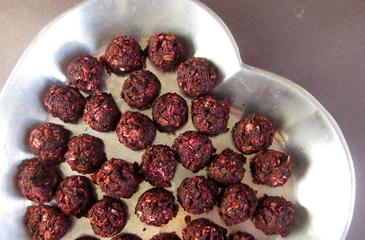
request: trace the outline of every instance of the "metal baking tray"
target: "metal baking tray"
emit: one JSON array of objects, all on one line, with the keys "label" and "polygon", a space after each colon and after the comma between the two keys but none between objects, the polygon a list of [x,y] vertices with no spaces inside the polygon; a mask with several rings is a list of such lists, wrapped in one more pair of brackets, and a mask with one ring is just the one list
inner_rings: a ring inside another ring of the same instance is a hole
[{"label": "metal baking tray", "polygon": [[[17,168],[21,161],[33,157],[28,146],[29,132],[38,124],[48,121],[62,124],[75,135],[86,133],[102,138],[105,143],[108,158],[121,158],[131,162],[140,162],[143,151],[131,151],[119,143],[114,132],[102,133],[92,130],[81,120],[76,124],[65,124],[46,113],[42,100],[48,88],[54,84],[67,84],[65,73],[68,64],[74,57],[86,53],[99,57],[103,54],[108,43],[115,37],[121,35],[133,36],[145,48],[149,37],[154,33],[164,32],[179,35],[186,45],[188,57],[196,56],[206,58],[218,67],[220,75],[220,84],[213,90],[219,97],[227,97],[231,103],[230,128],[243,116],[253,113],[267,117],[272,121],[276,131],[272,148],[290,154],[295,164],[295,170],[290,180],[283,187],[271,188],[254,184],[248,166],[251,155],[245,167],[247,171],[243,180],[258,192],[259,198],[264,194],[282,196],[294,203],[296,213],[287,239],[345,239],[351,221],[354,205],[355,187],[353,163],[345,140],[336,122],[317,100],[306,91],[291,81],[263,70],[246,65],[241,61],[239,51],[231,34],[225,25],[216,14],[198,1],[188,0],[91,0],[83,3],[63,14],[49,24],[38,34],[20,59],[8,80],[0,96],[0,213],[2,220],[0,227],[0,239],[30,239],[27,230],[22,222],[27,206],[36,205],[23,197],[16,185]],[[134,211],[136,200],[141,193],[153,186],[143,181],[139,191],[130,199],[124,200],[129,210],[129,220],[123,232],[136,233],[144,239],[150,239],[155,233],[175,231],[181,237],[181,231],[185,226],[184,217],[189,214],[180,207],[177,217],[161,228],[147,226],[136,218]],[[103,90],[112,94],[122,112],[131,108],[119,97],[123,81],[126,76],[106,75]],[[153,66],[147,60],[147,68],[156,74],[162,83],[161,94],[170,91],[183,95],[176,85],[176,72],[163,72]],[[72,228],[63,239],[74,239],[84,234],[94,234],[86,218],[74,220]],[[281,239],[281,236],[266,236],[249,221],[227,228],[230,233],[240,230],[249,232],[260,240]],[[195,130],[190,119],[188,123],[174,134],[158,133],[153,144],[165,144],[171,146],[173,139],[186,130]],[[227,146],[236,151],[229,132],[212,138],[213,143],[219,154]],[[194,175],[179,165],[170,190],[175,193],[182,179]],[[191,215],[192,219],[206,216],[224,227],[223,221],[218,216],[216,206],[209,214]],[[65,176],[78,173],[72,172],[67,163],[62,163],[61,168]],[[142,112],[151,117],[151,110],[147,109]],[[196,175],[206,175],[203,170]],[[98,189],[98,197],[104,194]],[[189,105],[192,99],[186,98]]]}]

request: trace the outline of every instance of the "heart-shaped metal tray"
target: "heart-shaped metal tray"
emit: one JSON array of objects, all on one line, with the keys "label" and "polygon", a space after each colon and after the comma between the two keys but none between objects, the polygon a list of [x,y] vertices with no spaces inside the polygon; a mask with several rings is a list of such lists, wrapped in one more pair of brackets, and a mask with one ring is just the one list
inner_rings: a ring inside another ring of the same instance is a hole
[{"label": "heart-shaped metal tray", "polygon": [[[254,184],[248,166],[251,155],[245,167],[247,171],[243,181],[258,191],[259,198],[263,194],[283,196],[295,204],[295,216],[287,239],[345,239],[352,216],[354,204],[355,186],[353,164],[346,142],[336,122],[321,105],[306,91],[291,81],[265,71],[245,65],[240,58],[239,51],[231,34],[220,18],[200,2],[188,0],[92,0],[84,3],[65,13],[47,25],[32,42],[14,69],[0,97],[0,211],[2,218],[0,230],[1,239],[30,239],[29,234],[23,223],[26,207],[34,204],[23,197],[16,185],[17,168],[22,160],[33,157],[28,146],[29,131],[40,123],[48,121],[63,124],[63,123],[47,114],[42,102],[45,93],[52,84],[67,84],[65,73],[68,64],[74,57],[86,53],[99,57],[103,54],[108,43],[119,34],[133,36],[145,48],[149,37],[154,33],[164,32],[178,35],[185,42],[188,57],[196,56],[206,58],[217,66],[220,74],[220,83],[214,90],[216,95],[230,99],[231,111],[229,123],[230,129],[242,116],[254,113],[267,117],[272,121],[276,131],[272,148],[290,154],[295,164],[295,170],[290,180],[283,187],[271,188]],[[125,201],[129,209],[129,220],[123,232],[135,233],[146,239],[159,232],[169,232],[174,231],[181,237],[181,231],[185,226],[184,217],[189,214],[180,207],[178,215],[168,224],[160,228],[148,226],[138,220],[134,213],[135,202],[140,194],[151,187],[147,182],[142,182],[139,191],[132,198]],[[108,158],[121,158],[131,162],[140,162],[143,151],[131,151],[119,143],[115,133],[101,133],[91,130],[81,119],[78,124],[64,124],[73,134],[78,135],[85,132],[104,139]],[[119,97],[123,81],[127,77],[105,74],[106,83],[102,90],[112,93],[118,105],[123,112],[131,108]],[[147,60],[147,68],[156,74],[162,83],[161,94],[170,91],[183,95],[176,83],[176,72],[163,72],[153,66]],[[63,239],[74,239],[84,234],[93,234],[88,219],[74,219],[72,228]],[[228,228],[230,234],[239,230],[249,232],[259,239],[281,239],[281,236],[266,236],[249,221]],[[153,144],[165,144],[170,146],[179,133],[194,129],[190,119],[188,123],[174,134],[159,133]],[[231,138],[231,132],[211,138],[218,154],[227,146],[236,151]],[[182,179],[193,174],[179,166],[170,190],[175,193]],[[216,206],[209,214],[191,215],[192,218],[207,217],[224,227],[223,221],[218,216]],[[67,163],[62,163],[61,168],[65,176],[78,173],[72,172]],[[151,109],[142,112],[151,117]],[[99,198],[104,194],[98,189]],[[203,170],[197,175],[206,175]],[[186,98],[189,104],[192,99]]]}]

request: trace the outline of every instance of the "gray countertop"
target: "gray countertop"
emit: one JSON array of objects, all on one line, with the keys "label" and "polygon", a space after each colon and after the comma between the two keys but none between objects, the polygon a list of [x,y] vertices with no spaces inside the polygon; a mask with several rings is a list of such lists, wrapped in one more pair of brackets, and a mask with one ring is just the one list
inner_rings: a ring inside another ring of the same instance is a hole
[{"label": "gray countertop", "polygon": [[[325,107],[338,123],[346,139],[350,149],[354,164],[356,176],[356,196],[354,213],[347,239],[352,240],[362,239],[365,234],[365,229],[362,225],[365,221],[365,192],[364,188],[365,176],[364,146],[365,140],[365,11],[365,2],[357,0],[320,1],[280,0],[258,0],[254,1],[242,0],[231,0],[227,1],[213,0],[201,0],[209,7],[224,21],[230,30],[239,48],[241,57],[244,63],[273,72],[291,80],[307,90]],[[83,1],[80,0],[68,0],[56,1],[44,0],[24,1],[2,0],[0,11],[0,19],[1,23],[0,32],[0,63],[2,67],[0,73],[0,89],[2,89],[13,68],[31,41],[46,24],[65,11]]]}]

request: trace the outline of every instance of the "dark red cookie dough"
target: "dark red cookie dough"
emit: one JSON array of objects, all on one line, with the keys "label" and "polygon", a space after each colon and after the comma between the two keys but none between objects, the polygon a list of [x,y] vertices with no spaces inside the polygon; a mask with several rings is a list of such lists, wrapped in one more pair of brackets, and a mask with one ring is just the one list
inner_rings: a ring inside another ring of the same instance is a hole
[{"label": "dark red cookie dough", "polygon": [[222,100],[217,99],[213,94],[207,94],[193,101],[192,102],[192,120],[193,124],[197,131],[204,134],[209,135],[215,136],[228,131],[229,129],[227,127],[229,117],[230,107],[227,99],[225,98]]},{"label": "dark red cookie dough", "polygon": [[135,111],[130,111],[128,110],[123,113],[119,121],[116,129],[116,133],[120,142],[130,149],[135,150],[139,150],[144,149],[151,145],[156,136],[156,127],[151,119],[147,116],[139,112]]},{"label": "dark red cookie dough", "polygon": [[252,219],[253,223],[255,224],[256,228],[260,229],[264,234],[268,235],[272,235],[279,234],[283,237],[285,237],[289,234],[288,230],[294,217],[294,204],[282,197],[276,196],[269,196],[265,195],[265,196],[259,199],[259,203],[257,207],[256,211]]},{"label": "dark red cookie dough", "polygon": [[255,240],[255,238],[250,234],[246,232],[242,232],[240,231],[235,233],[231,235],[230,235],[228,239],[231,240]]},{"label": "dark red cookie dough", "polygon": [[198,57],[192,57],[187,60],[179,65],[177,72],[177,81],[178,85],[183,92],[188,96],[196,98],[208,93],[215,87],[218,81],[218,76],[216,72],[217,68],[210,66],[208,60]]},{"label": "dark red cookie dough", "polygon": [[149,38],[146,50],[148,57],[152,63],[154,65],[160,68],[165,71],[174,70],[183,60],[186,54],[185,48],[181,40],[177,36],[172,34],[161,33],[159,34],[154,34]]},{"label": "dark red cookie dough", "polygon": [[96,197],[93,188],[91,180],[85,176],[75,175],[71,175],[73,176],[68,176],[65,180],[60,183],[56,192],[55,199],[59,208],[66,214],[69,215],[71,214],[77,217],[82,217],[86,216],[88,211],[94,203],[95,197]]},{"label": "dark red cookie dough", "polygon": [[67,150],[67,144],[69,140],[70,136],[70,132],[61,125],[56,124],[48,122],[39,125],[31,131],[29,139],[29,143],[31,150],[39,159],[44,160],[51,161],[55,164],[59,164],[65,160],[64,155]]},{"label": "dark red cookie dough", "polygon": [[221,193],[218,201],[219,215],[224,221],[227,226],[234,225],[243,222],[252,217],[256,209],[258,203],[257,192],[247,185],[241,182],[240,182],[227,186]]},{"label": "dark red cookie dough", "polygon": [[193,214],[199,214],[206,213],[212,210],[217,201],[218,189],[217,185],[212,181],[202,176],[196,176],[192,177],[188,177],[183,180],[180,185],[177,189],[177,197],[178,201],[184,209],[186,211]]},{"label": "dark red cookie dough", "polygon": [[95,237],[89,236],[84,236],[80,237],[74,240],[100,240],[100,239]]},{"label": "dark red cookie dough", "polygon": [[145,61],[144,57],[143,52],[139,44],[133,37],[129,36],[118,36],[112,40],[112,42],[108,45],[106,49],[105,54],[101,59],[105,66],[107,71],[112,72],[119,75],[128,72],[139,70],[143,68],[145,64],[144,61]]},{"label": "dark red cookie dough", "polygon": [[206,135],[199,133],[195,131],[186,131],[178,136],[174,141],[172,148],[175,152],[178,160],[184,167],[190,170],[194,173],[196,173],[208,165],[215,150],[213,146],[212,142]]},{"label": "dark red cookie dough", "polygon": [[112,240],[142,240],[142,238],[137,235],[128,233],[125,233],[119,236],[115,236],[117,237],[112,238]]},{"label": "dark red cookie dough", "polygon": [[31,159],[27,160],[24,160],[19,167],[20,172],[17,177],[18,181],[18,186],[25,197],[34,202],[39,203],[43,203],[50,202],[54,197],[58,186],[62,180],[60,172],[56,166],[52,163],[47,161],[35,159]]},{"label": "dark red cookie dough", "polygon": [[179,95],[175,93],[165,93],[157,99],[153,105],[152,109],[152,113],[153,119],[157,126],[158,130],[165,132],[173,132],[183,126],[188,120],[188,107],[186,102],[184,98]]},{"label": "dark red cookie dough", "polygon": [[171,148],[165,145],[152,145],[147,148],[145,152],[142,156],[142,161],[140,167],[142,172],[144,176],[144,179],[152,185],[158,187],[171,187],[171,181],[175,174],[178,162],[175,154]]},{"label": "dark red cookie dough", "polygon": [[140,172],[139,168],[138,163],[130,163],[122,159],[113,158],[108,161],[104,163],[101,167],[95,174],[91,176],[94,181],[100,188],[104,192],[109,196],[116,198],[129,198],[138,190],[139,186],[143,179]]},{"label": "dark red cookie dough", "polygon": [[66,123],[77,123],[78,119],[82,117],[85,105],[85,99],[78,89],[67,85],[62,86],[54,85],[49,89],[44,99],[44,103],[46,107],[46,111],[54,117],[59,119]]},{"label": "dark red cookie dough", "polygon": [[240,182],[244,176],[245,170],[244,166],[246,162],[246,157],[239,153],[234,152],[232,149],[226,148],[219,154],[213,155],[212,160],[209,165],[206,169],[208,178],[209,178],[216,182],[220,186],[226,186],[230,184]]},{"label": "dark red cookie dough", "polygon": [[71,138],[68,144],[68,149],[65,155],[66,160],[70,166],[72,170],[76,171],[80,173],[85,174],[92,173],[99,169],[104,162],[107,161],[106,154],[104,150],[104,145],[103,141],[99,138],[88,134],[83,134]]},{"label": "dark red cookie dough", "polygon": [[126,101],[129,106],[142,110],[143,109],[149,108],[157,97],[160,92],[161,84],[158,78],[151,71],[147,70],[140,70],[131,73],[129,77],[124,81],[123,88],[121,93],[121,97]]},{"label": "dark red cookie dough", "polygon": [[181,240],[179,236],[174,232],[165,233],[165,232],[163,233],[159,233],[152,236],[153,237],[149,239],[151,240]]},{"label": "dark red cookie dough", "polygon": [[52,207],[44,205],[38,206],[32,206],[28,207],[25,217],[25,224],[30,232],[30,236],[35,240],[60,240],[67,232],[70,228],[72,223],[68,215],[64,213],[57,207]]},{"label": "dark red cookie dough", "polygon": [[189,222],[186,227],[182,231],[182,236],[183,240],[208,240],[206,239],[213,240],[222,240],[226,239],[227,229],[224,228],[218,225],[210,220],[206,218],[199,218]]},{"label": "dark red cookie dough", "polygon": [[164,225],[168,223],[171,219],[177,215],[178,210],[178,206],[175,202],[175,198],[173,193],[163,188],[153,188],[148,190],[141,195],[138,199],[135,209],[135,214],[140,220],[148,225],[159,227]]},{"label": "dark red cookie dough", "polygon": [[259,184],[267,185],[271,187],[276,187],[284,185],[288,180],[291,176],[293,171],[293,163],[289,155],[285,153],[279,151],[271,150],[267,150],[260,153],[254,158],[250,161],[250,167],[254,183]]},{"label": "dark red cookie dough", "polygon": [[84,236],[82,237],[77,238],[74,240],[100,240],[100,238],[93,237],[89,236]]},{"label": "dark red cookie dough", "polygon": [[245,154],[250,154],[259,152],[265,150],[271,146],[273,140],[274,130],[271,122],[267,118],[253,114],[242,118],[241,120],[236,123],[232,130],[232,134],[234,143],[238,150]]},{"label": "dark red cookie dough", "polygon": [[124,229],[127,222],[127,212],[123,203],[122,200],[106,196],[100,200],[89,210],[88,214],[88,218],[91,226],[95,234],[101,237],[111,237],[117,234]]},{"label": "dark red cookie dough", "polygon": [[83,119],[87,125],[88,125],[93,129],[100,132],[107,132],[114,131],[119,120],[121,115],[121,113],[113,98],[111,94],[104,92],[100,92],[98,91],[91,95],[86,98],[86,102]]},{"label": "dark red cookie dough", "polygon": [[67,71],[67,75],[68,83],[74,86],[78,89],[84,91],[92,91],[99,90],[103,82],[103,78],[102,77],[104,68],[100,62],[94,57],[88,54],[84,54],[77,57],[68,65]]}]

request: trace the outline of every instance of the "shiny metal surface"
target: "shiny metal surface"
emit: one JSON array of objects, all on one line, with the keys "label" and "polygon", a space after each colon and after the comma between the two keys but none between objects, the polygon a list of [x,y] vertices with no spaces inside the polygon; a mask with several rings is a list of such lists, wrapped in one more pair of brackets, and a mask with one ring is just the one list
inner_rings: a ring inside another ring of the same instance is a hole
[{"label": "shiny metal surface", "polygon": [[[276,133],[272,148],[284,151],[291,155],[295,164],[295,171],[290,181],[282,187],[274,189],[253,184],[248,170],[243,181],[258,191],[258,195],[281,195],[294,203],[296,212],[290,234],[286,239],[345,239],[353,211],[355,188],[353,165],[347,145],[337,124],[322,106],[307,92],[290,81],[268,72],[245,65],[240,60],[238,50],[233,38],[224,24],[214,13],[198,2],[185,0],[164,0],[128,1],[97,0],[87,2],[69,11],[53,21],[37,36],[24,54],[11,75],[0,97],[0,164],[0,212],[5,220],[0,226],[0,239],[30,239],[22,222],[26,207],[34,204],[22,197],[16,185],[17,167],[22,160],[32,157],[27,142],[30,130],[37,124],[46,121],[62,123],[46,114],[42,102],[43,95],[52,84],[66,84],[65,71],[68,64],[74,57],[83,53],[89,53],[98,57],[102,55],[107,44],[116,36],[124,34],[134,36],[144,49],[147,40],[152,33],[165,32],[173,33],[182,37],[189,50],[188,56],[206,57],[218,67],[222,81],[215,91],[219,96],[227,96],[231,103],[231,117],[229,123],[230,129],[242,115],[254,113],[266,116],[273,121]],[[150,227],[140,222],[134,215],[134,204],[140,193],[152,186],[145,182],[141,186],[139,192],[126,202],[130,213],[128,224],[123,231],[136,233],[146,240],[158,232],[176,231],[181,237],[181,229],[185,227],[184,218],[186,214],[181,207],[178,216],[167,225],[161,228]],[[76,135],[86,132],[104,139],[108,158],[116,157],[139,162],[143,152],[133,152],[119,143],[115,133],[98,133],[88,127],[80,120],[77,125],[63,124]],[[122,82],[127,77],[118,77],[114,75],[106,76],[106,84],[102,90],[112,93],[122,111],[130,109],[119,96]],[[147,68],[155,73],[163,84],[162,92],[172,91],[181,93],[177,86],[175,73],[163,73],[148,63]],[[86,219],[74,220],[74,226],[64,239],[74,239],[82,234],[93,234]],[[229,228],[230,232],[241,230],[250,232],[258,239],[281,239],[280,235],[267,237],[255,229],[249,219],[247,222]],[[211,139],[219,152],[228,146],[235,149],[232,143],[230,132]],[[190,121],[184,128],[177,131],[176,135],[159,133],[154,143],[171,145],[172,141],[179,133],[193,128]],[[175,191],[183,178],[192,174],[179,166],[171,191]],[[211,213],[201,215],[212,219],[223,226],[215,208]],[[65,162],[60,166],[65,175],[74,174]],[[150,109],[142,112],[151,116]],[[202,170],[199,175],[206,174]]]}]

